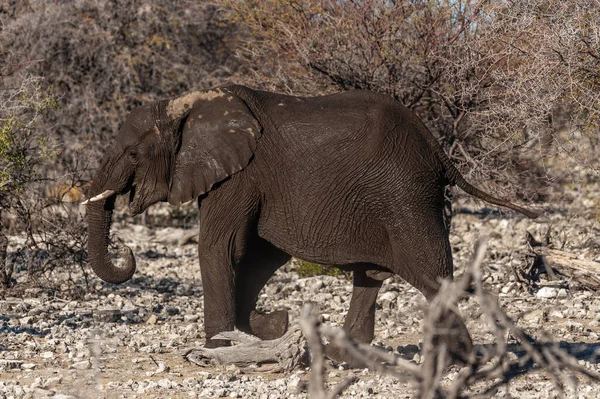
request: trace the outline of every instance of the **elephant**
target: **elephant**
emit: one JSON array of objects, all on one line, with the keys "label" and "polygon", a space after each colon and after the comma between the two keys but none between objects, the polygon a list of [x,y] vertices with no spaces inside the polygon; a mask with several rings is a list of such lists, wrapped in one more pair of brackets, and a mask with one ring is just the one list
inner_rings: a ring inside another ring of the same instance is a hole
[{"label": "elephant", "polygon": [[[353,272],[353,290],[343,329],[358,342],[371,342],[374,336],[376,298],[383,281],[394,274],[400,276],[430,299],[437,293],[441,279],[452,278],[453,266],[448,233],[443,219],[444,189],[453,184],[475,197],[535,218],[537,213],[481,191],[466,181],[422,121],[399,101],[380,93],[358,90],[316,97],[299,97],[268,92],[234,84],[186,94],[135,108],[122,124],[115,142],[108,148],[93,179],[86,202],[89,229],[88,258],[94,273],[105,282],[117,284],[130,280],[137,266],[131,248],[123,247],[124,266],[113,265],[108,250],[112,213],[117,195],[129,195],[129,212],[135,216],[160,200],[175,205],[197,200],[199,208],[199,258],[204,294],[204,319],[207,347],[212,348],[230,344],[227,340],[212,339],[216,334],[236,328],[266,340],[283,335],[289,324],[286,310],[264,313],[256,311],[257,296],[274,272],[293,257],[320,264],[332,265]],[[332,350],[331,357],[344,356]]]}]

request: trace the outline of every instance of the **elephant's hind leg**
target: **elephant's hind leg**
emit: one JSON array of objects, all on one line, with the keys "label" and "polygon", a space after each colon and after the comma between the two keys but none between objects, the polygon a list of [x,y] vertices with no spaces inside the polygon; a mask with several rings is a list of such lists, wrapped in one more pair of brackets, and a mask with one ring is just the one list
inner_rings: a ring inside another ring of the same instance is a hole
[{"label": "elephant's hind leg", "polygon": [[[376,299],[384,279],[392,275],[389,273],[372,273],[372,269],[377,266],[365,267],[361,264],[356,266],[353,273],[353,290],[348,313],[345,318],[343,329],[356,341],[362,343],[370,343],[374,337],[375,317]],[[349,366],[355,368],[365,366],[349,355],[341,348],[329,345],[325,349],[327,356],[331,359],[338,362],[347,362]]]},{"label": "elephant's hind leg", "polygon": [[267,314],[260,312],[255,309],[259,293],[276,270],[288,261],[292,257],[261,238],[256,238],[249,246],[248,254],[239,262],[236,275],[236,292],[235,296],[236,312],[236,327],[240,330],[256,336],[264,340],[279,338],[288,330],[288,312],[284,310],[278,310]]},{"label": "elephant's hind leg", "polygon": [[[453,279],[453,266],[451,248],[446,228],[443,223],[441,210],[439,213],[429,218],[424,218],[418,223],[414,223],[406,226],[395,236],[391,234],[395,260],[395,272],[413,286],[421,291],[430,303],[439,290],[441,279]],[[454,312],[444,315],[443,319],[436,321],[436,329],[440,333],[433,338],[436,344],[445,343],[450,352],[458,355],[470,353],[472,346],[471,337],[461,318]]]}]

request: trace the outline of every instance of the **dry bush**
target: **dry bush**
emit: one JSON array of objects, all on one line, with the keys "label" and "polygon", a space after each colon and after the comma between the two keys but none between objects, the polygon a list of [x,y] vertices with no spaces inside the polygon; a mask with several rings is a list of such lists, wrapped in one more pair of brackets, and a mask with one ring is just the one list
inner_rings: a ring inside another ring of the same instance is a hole
[{"label": "dry bush", "polygon": [[[252,0],[248,1],[222,0],[231,10],[231,20],[246,27],[248,35],[238,52],[255,73],[240,78],[255,85],[297,94],[312,94],[351,89],[367,89],[388,93],[416,112],[439,138],[451,157],[460,163],[471,179],[482,181],[494,180],[492,188],[503,185],[505,190],[515,192],[518,188],[510,182],[530,183],[537,177],[544,183],[555,177],[547,173],[546,162],[555,150],[581,159],[582,148],[597,145],[600,110],[600,32],[599,25],[600,5],[597,0],[583,3],[574,0],[494,1],[445,0],[431,1],[370,0],[352,1],[294,0]],[[558,124],[555,117],[562,111],[569,119]],[[572,129],[558,136],[555,130],[566,125]]]},{"label": "dry bush", "polygon": [[[86,236],[78,206],[65,203],[66,198],[74,193],[74,188],[79,184],[80,178],[76,171],[51,179],[44,174],[49,166],[53,165],[59,152],[51,134],[39,123],[44,117],[56,111],[57,104],[54,98],[43,89],[42,79],[25,71],[3,70],[4,75],[13,74],[11,81],[17,83],[15,87],[5,86],[0,91],[0,221],[0,281],[6,288],[14,284],[13,274],[16,269],[25,271],[33,282],[47,277],[57,266],[69,276],[72,271],[79,271],[85,259],[84,243]],[[8,235],[21,230],[22,236],[9,242]],[[10,243],[12,250],[8,253],[7,248]]]},{"label": "dry bush", "polygon": [[101,152],[114,137],[121,122],[133,107],[161,98],[178,95],[187,90],[223,84],[238,65],[232,56],[226,41],[235,34],[232,27],[221,20],[218,9],[209,2],[190,0],[167,2],[156,0],[93,1],[89,0],[63,1],[30,0],[4,9],[0,15],[2,30],[2,57],[7,66],[36,61],[30,68],[31,73],[44,77],[43,87],[57,99],[60,111],[40,120],[43,127],[50,128],[63,147],[61,157],[66,163],[75,164],[76,149],[85,152],[80,164],[95,166]]},{"label": "dry bush", "polygon": [[[559,343],[545,337],[536,338],[528,334],[515,324],[502,309],[495,297],[484,289],[481,267],[487,245],[482,239],[476,246],[474,261],[462,277],[455,282],[445,281],[436,297],[429,304],[424,324],[422,356],[424,360],[421,366],[367,344],[356,344],[342,329],[319,323],[311,305],[306,305],[302,312],[301,326],[312,354],[311,376],[308,391],[310,397],[315,399],[336,398],[357,378],[351,375],[329,392],[325,386],[322,337],[326,338],[332,345],[344,347],[344,351],[376,373],[390,375],[402,381],[409,381],[416,385],[419,399],[489,397],[518,377],[535,370],[543,370],[553,382],[558,396],[564,398],[567,387],[577,393],[578,375],[585,380],[600,381],[600,376],[579,364],[577,359],[561,348]],[[452,353],[444,343],[440,344],[438,338],[449,315],[457,314],[458,302],[472,294],[479,303],[488,327],[495,337],[494,343],[479,348],[475,346],[471,353],[462,354]],[[463,364],[452,384],[444,384],[443,377],[448,366],[458,360]]]}]

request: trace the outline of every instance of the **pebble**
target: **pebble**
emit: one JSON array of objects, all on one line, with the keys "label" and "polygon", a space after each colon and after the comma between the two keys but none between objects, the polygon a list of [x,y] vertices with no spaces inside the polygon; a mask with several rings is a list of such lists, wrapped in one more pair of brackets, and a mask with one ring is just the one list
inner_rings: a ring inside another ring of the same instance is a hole
[{"label": "pebble", "polygon": [[171,316],[176,315],[180,313],[180,309],[178,307],[172,306],[167,306],[165,309],[166,313]]},{"label": "pebble", "polygon": [[557,298],[559,294],[559,289],[554,287],[541,287],[536,294],[537,297],[542,298]]},{"label": "pebble", "polygon": [[172,388],[173,384],[174,383],[170,380],[165,378],[166,379],[162,379],[157,382],[158,386],[165,389],[169,389]]},{"label": "pebble", "polygon": [[4,359],[0,359],[0,369],[4,369],[8,370],[15,369],[20,369],[23,363],[22,361],[18,360]]},{"label": "pebble", "polygon": [[91,367],[91,363],[89,360],[86,360],[82,361],[76,362],[71,365],[71,368],[79,370],[83,370],[90,369]]},{"label": "pebble", "polygon": [[96,309],[93,313],[93,317],[95,321],[102,322],[108,322],[106,323],[116,322],[120,320],[122,315],[120,310],[117,308],[105,308],[103,309]]},{"label": "pebble", "polygon": [[537,324],[542,323],[545,319],[545,313],[543,310],[539,309],[538,310],[534,310],[529,312],[525,314],[522,318],[525,322],[532,324]]},{"label": "pebble", "polygon": [[51,397],[55,396],[55,392],[54,391],[41,388],[35,388],[33,392],[35,398],[43,397]]}]

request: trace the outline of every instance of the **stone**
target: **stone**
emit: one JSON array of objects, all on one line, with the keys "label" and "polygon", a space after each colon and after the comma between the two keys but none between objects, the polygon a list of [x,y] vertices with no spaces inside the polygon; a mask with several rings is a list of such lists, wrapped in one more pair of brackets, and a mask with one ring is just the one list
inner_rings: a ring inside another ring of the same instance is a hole
[{"label": "stone", "polygon": [[545,313],[542,309],[538,309],[530,312],[527,312],[524,316],[523,314],[522,320],[530,324],[537,324],[542,323],[545,319]]},{"label": "stone", "polygon": [[169,389],[173,387],[173,384],[171,380],[164,378],[166,379],[162,379],[157,382],[158,386],[165,389]]},{"label": "stone", "polygon": [[167,306],[165,309],[166,313],[171,316],[176,315],[180,313],[180,309],[177,307],[171,306]]},{"label": "stone", "polygon": [[95,321],[102,322],[116,322],[120,320],[122,315],[121,311],[117,308],[104,308],[102,309],[97,309],[93,311],[93,317]]},{"label": "stone", "polygon": [[536,294],[537,297],[542,298],[554,298],[558,297],[559,293],[559,289],[554,287],[542,287]]},{"label": "stone", "polygon": [[383,302],[386,301],[390,302],[396,299],[397,295],[397,292],[391,291],[389,291],[382,294],[379,299]]},{"label": "stone", "polygon": [[419,348],[417,345],[411,344],[405,345],[407,346],[402,347],[402,352],[400,352],[400,347],[398,347],[398,350],[401,356],[408,359],[412,359],[413,358],[415,354],[419,352]]},{"label": "stone", "polygon": [[18,369],[22,367],[23,361],[19,360],[4,359],[0,359],[0,369],[10,370],[13,369]]},{"label": "stone", "polygon": [[294,392],[298,391],[299,386],[301,385],[301,381],[300,377],[296,376],[292,376],[288,381],[287,384],[288,390]]},{"label": "stone", "polygon": [[55,392],[51,390],[40,388],[38,387],[33,390],[33,396],[34,398],[45,397],[53,397],[55,396]]},{"label": "stone", "polygon": [[46,380],[46,384],[47,386],[54,385],[58,385],[62,383],[62,377],[60,376],[56,376],[58,377],[50,377]]},{"label": "stone", "polygon": [[88,360],[84,360],[82,361],[76,362],[71,365],[70,367],[78,370],[83,370],[90,369],[91,367],[91,362]]}]

